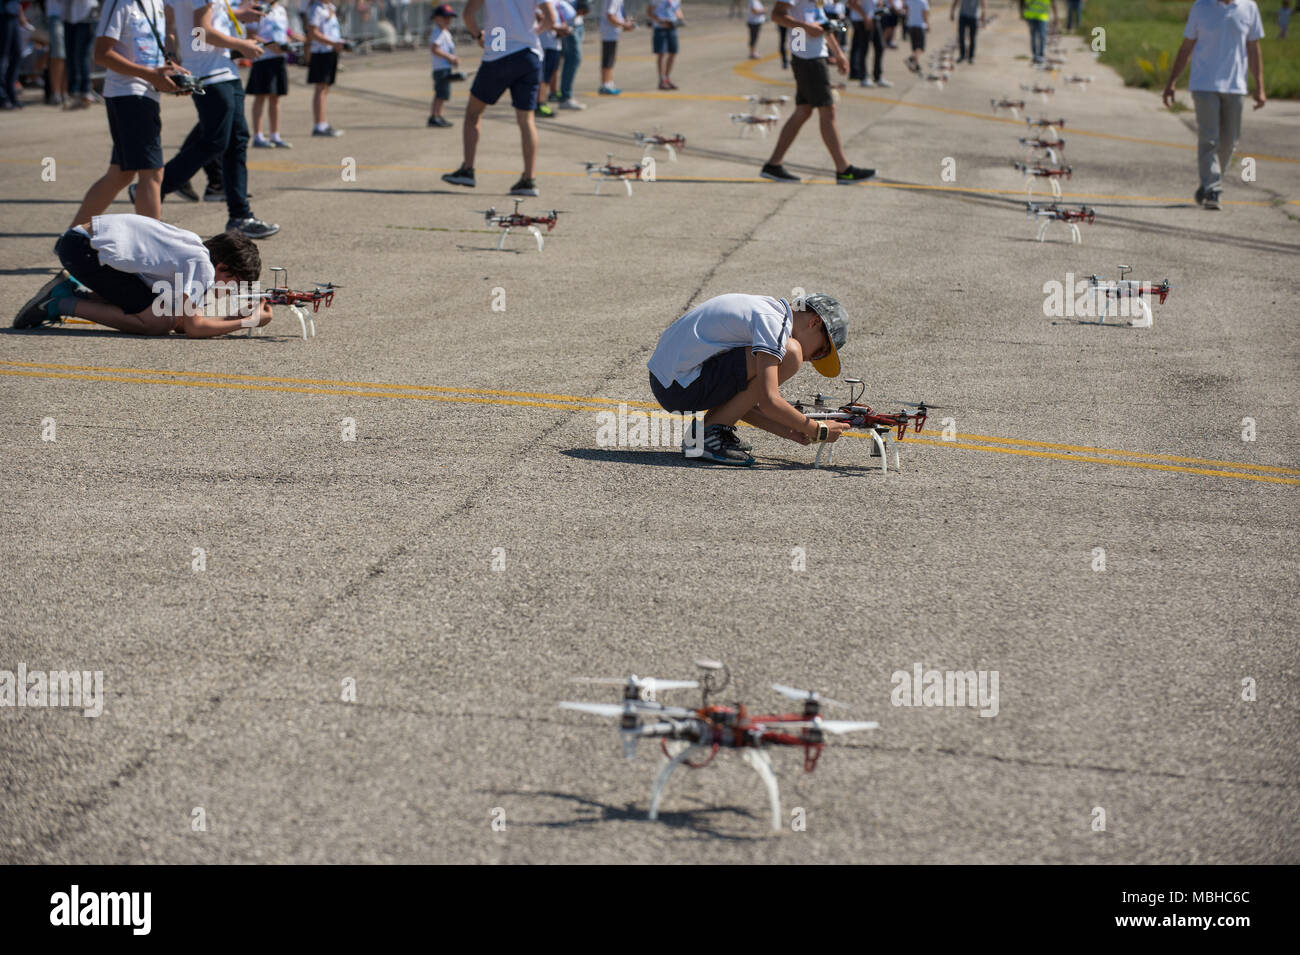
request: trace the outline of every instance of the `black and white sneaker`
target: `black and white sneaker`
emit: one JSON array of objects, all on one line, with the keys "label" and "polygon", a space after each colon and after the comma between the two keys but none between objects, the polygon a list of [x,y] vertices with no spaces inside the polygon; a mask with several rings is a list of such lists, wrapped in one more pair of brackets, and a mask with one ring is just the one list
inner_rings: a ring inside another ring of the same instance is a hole
[{"label": "black and white sneaker", "polygon": [[200,201],[197,193],[193,188],[191,184],[187,182],[178,187],[174,190],[174,194],[179,196],[188,201],[192,202],[196,202]]},{"label": "black and white sneaker", "polygon": [[736,426],[721,425],[717,425],[717,427],[723,431],[723,439],[729,446],[746,453],[752,451],[752,445],[749,443],[739,438]]},{"label": "black and white sneaker", "polygon": [[763,178],[779,182],[798,183],[803,182],[800,177],[790,173],[780,164],[776,164],[768,163],[763,166],[760,175]]},{"label": "black and white sneaker", "polygon": [[754,464],[754,458],[738,446],[739,442],[734,437],[734,427],[720,425],[707,425],[704,430],[704,439],[702,447],[692,435],[683,439],[683,455],[689,459],[740,466],[748,466]]},{"label": "black and white sneaker", "polygon": [[131,203],[134,204],[137,190],[137,183],[131,183],[128,187],[128,198]]},{"label": "black and white sneaker", "polygon": [[441,175],[442,180],[451,184],[466,186],[472,188],[476,186],[474,170],[463,166],[452,173]]},{"label": "black and white sneaker", "polygon": [[509,195],[518,196],[526,196],[535,197],[539,195],[535,180],[530,178],[521,177],[521,179],[511,187]]},{"label": "black and white sneaker", "polygon": [[338,130],[328,124],[322,127],[314,127],[312,131],[312,136],[317,137],[338,137],[343,135],[343,131]]},{"label": "black and white sneaker", "polygon": [[869,180],[876,175],[876,169],[866,169],[850,165],[843,171],[837,173],[836,181],[837,185],[850,185]]},{"label": "black and white sneaker", "polygon": [[251,239],[261,239],[269,237],[280,231],[280,225],[268,223],[251,216],[243,219],[229,219],[226,225],[226,231],[236,231]]},{"label": "black and white sneaker", "polygon": [[1204,188],[1200,186],[1198,186],[1195,193],[1194,198],[1198,205],[1203,205],[1206,197],[1206,192]]},{"label": "black and white sneaker", "polygon": [[204,202],[226,202],[226,193],[224,187],[215,187],[210,183],[206,186],[202,197]]},{"label": "black and white sneaker", "polygon": [[25,329],[48,325],[59,324],[59,317],[50,315],[51,303],[59,298],[66,297],[73,294],[76,286],[65,269],[61,269],[56,275],[47,281],[35,295],[17,313],[11,326],[17,329]]},{"label": "black and white sneaker", "polygon": [[1220,191],[1206,191],[1203,204],[1203,208],[1207,210],[1217,211],[1221,209],[1220,198]]}]

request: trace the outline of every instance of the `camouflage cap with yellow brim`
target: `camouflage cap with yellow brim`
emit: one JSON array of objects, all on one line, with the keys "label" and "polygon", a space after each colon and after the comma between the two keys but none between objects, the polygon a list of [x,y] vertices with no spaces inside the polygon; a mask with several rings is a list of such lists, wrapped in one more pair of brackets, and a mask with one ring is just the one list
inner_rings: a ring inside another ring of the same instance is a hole
[{"label": "camouflage cap with yellow brim", "polygon": [[821,318],[831,343],[831,350],[827,356],[812,362],[813,367],[822,375],[829,378],[839,377],[841,368],[837,350],[844,346],[847,340],[848,317],[843,307],[838,300],[823,293],[816,293],[805,298],[805,308],[813,310]]}]

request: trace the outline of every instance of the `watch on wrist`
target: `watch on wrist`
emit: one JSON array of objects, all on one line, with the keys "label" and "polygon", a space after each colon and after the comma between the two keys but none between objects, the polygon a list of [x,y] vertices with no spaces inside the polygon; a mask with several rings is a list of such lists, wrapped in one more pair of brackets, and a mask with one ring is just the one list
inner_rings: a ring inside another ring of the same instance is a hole
[{"label": "watch on wrist", "polygon": [[817,422],[817,432],[816,441],[820,443],[826,441],[829,435],[829,427],[823,422]]}]

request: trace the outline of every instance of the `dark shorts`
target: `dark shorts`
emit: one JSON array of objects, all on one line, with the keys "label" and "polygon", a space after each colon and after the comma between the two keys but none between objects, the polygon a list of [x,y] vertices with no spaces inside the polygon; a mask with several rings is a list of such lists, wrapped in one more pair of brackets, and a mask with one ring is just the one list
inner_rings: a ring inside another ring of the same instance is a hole
[{"label": "dark shorts", "polygon": [[538,104],[538,91],[541,83],[542,61],[529,49],[523,49],[502,58],[481,63],[470,90],[471,95],[488,105],[494,105],[506,90],[510,90],[512,106],[517,110],[533,111]]},{"label": "dark shorts", "polygon": [[748,383],[747,356],[745,347],[738,347],[720,353],[707,360],[701,368],[700,375],[686,388],[675,381],[666,389],[651,371],[649,375],[651,389],[656,399],[666,411],[683,413],[709,410],[720,406],[744,389]]},{"label": "dark shorts", "polygon": [[926,29],[922,27],[911,27],[908,31],[911,43],[912,51],[925,51]]},{"label": "dark shorts", "polygon": [[445,100],[449,100],[451,93],[451,69],[444,70],[436,70],[432,73],[434,89],[434,94],[436,99]]},{"label": "dark shorts", "polygon": [[601,69],[612,69],[615,63],[618,41],[601,40]]},{"label": "dark shorts", "polygon": [[884,13],[881,17],[881,26],[884,28],[889,28],[897,26],[899,22],[899,15],[895,12],[891,11]]},{"label": "dark shorts", "polygon": [[790,64],[796,83],[796,105],[807,105],[816,108],[825,107],[834,105],[826,58],[809,59],[792,55]]},{"label": "dark shorts", "polygon": [[157,296],[140,276],[125,273],[101,264],[97,251],[91,246],[89,236],[70,228],[56,243],[55,250],[63,267],[79,282],[128,314],[136,314],[151,309]]},{"label": "dark shorts", "polygon": [[282,96],[288,94],[288,74],[285,57],[280,56],[272,59],[255,61],[251,67],[246,87],[246,95],[271,95]]},{"label": "dark shorts", "polygon": [[161,137],[160,105],[158,101],[142,95],[108,97],[104,101],[113,145],[110,162],[125,171],[159,169],[164,165]]},{"label": "dark shorts", "polygon": [[653,53],[658,54],[677,54],[679,50],[677,31],[676,27],[655,27],[653,31]]},{"label": "dark shorts", "polygon": [[311,54],[308,70],[308,83],[333,85],[335,81],[338,59],[338,52],[331,51],[322,53],[318,52]]},{"label": "dark shorts", "polygon": [[544,49],[543,54],[542,77],[543,83],[550,83],[552,80],[558,67],[561,55],[561,51],[557,49]]}]

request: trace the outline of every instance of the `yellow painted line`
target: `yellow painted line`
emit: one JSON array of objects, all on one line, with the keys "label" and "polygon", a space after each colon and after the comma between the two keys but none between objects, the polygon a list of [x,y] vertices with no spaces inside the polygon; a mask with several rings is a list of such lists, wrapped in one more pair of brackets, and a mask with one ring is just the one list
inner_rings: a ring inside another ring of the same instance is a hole
[{"label": "yellow painted line", "polygon": [[[1010,118],[931,104],[908,102],[898,99],[855,92],[847,89],[840,91],[841,96],[848,96],[856,99],[909,108],[927,110],[993,122],[1008,124],[1024,127],[1024,121]],[[1113,133],[1082,129],[1077,127],[1067,127],[1066,132],[1070,135],[1079,135],[1194,152],[1198,148],[1188,144],[1134,137]],[[745,60],[733,65],[733,73],[747,80],[770,85],[778,85],[793,88],[795,83],[761,76],[754,70],[758,65],[770,62],[778,58],[779,54],[773,53],[756,60]],[[1238,154],[1250,156],[1258,160],[1288,163],[1300,163],[1299,158],[1244,152]],[[1052,105],[1043,106],[1041,112],[1052,110]]]},{"label": "yellow painted line", "polygon": [[[206,373],[113,368],[0,361],[0,375],[179,386],[183,387],[407,399],[467,404],[501,405],[583,411],[606,411],[616,404],[654,409],[652,403],[556,394],[438,387],[221,374],[206,375],[210,380],[178,380],[203,378]],[[1250,470],[1300,474],[1300,470],[1271,466],[1086,447],[992,436],[962,434],[967,441],[944,441],[925,434],[911,439],[955,448],[1053,459],[1284,484],[1300,484],[1300,479],[1161,463],[1150,461],[1120,460],[1096,455],[1121,455]],[[1028,447],[1000,447],[996,444],[1017,444],[1058,450],[1034,450]],[[665,412],[652,410],[651,416],[672,417]],[[1076,450],[1082,454],[1061,454],[1059,449]],[[174,377],[148,377],[168,374]]]}]

